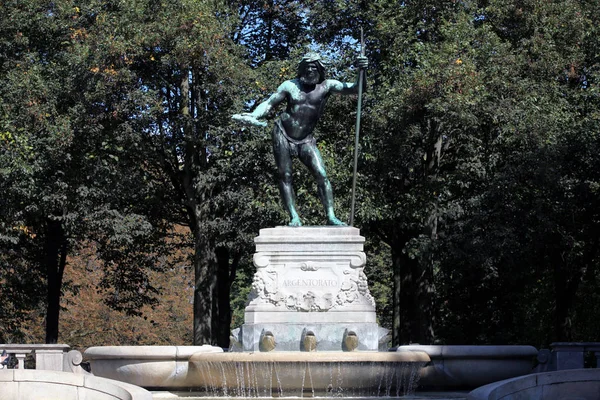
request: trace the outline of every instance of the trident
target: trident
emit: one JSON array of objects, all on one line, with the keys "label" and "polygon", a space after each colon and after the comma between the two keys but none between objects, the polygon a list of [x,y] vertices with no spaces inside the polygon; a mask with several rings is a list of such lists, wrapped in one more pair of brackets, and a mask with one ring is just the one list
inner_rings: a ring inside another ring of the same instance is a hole
[{"label": "trident", "polygon": [[[364,70],[361,68],[359,71],[358,103],[357,108],[356,126],[355,131],[356,132],[355,137],[354,162],[353,167],[352,193],[351,200],[351,209],[349,221],[349,226],[353,226],[354,221],[356,188],[357,173],[358,153],[359,146],[360,124],[362,103],[362,99],[364,76]],[[364,39],[363,30],[361,26],[361,56],[364,56]]]}]

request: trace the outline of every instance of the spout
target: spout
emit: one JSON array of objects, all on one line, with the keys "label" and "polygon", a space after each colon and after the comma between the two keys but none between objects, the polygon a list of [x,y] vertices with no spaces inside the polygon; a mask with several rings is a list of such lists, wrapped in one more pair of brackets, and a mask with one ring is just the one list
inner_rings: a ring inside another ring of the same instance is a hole
[{"label": "spout", "polygon": [[344,336],[342,342],[342,350],[345,351],[355,351],[358,347],[359,342],[358,337],[354,331],[349,331],[346,329],[344,333]]},{"label": "spout", "polygon": [[276,345],[276,342],[272,332],[268,331],[261,333],[261,336],[259,344],[259,350],[263,352],[269,352],[275,349]]},{"label": "spout", "polygon": [[304,336],[304,337],[302,341],[302,350],[306,352],[315,352],[317,347],[317,342],[316,337],[312,331],[307,331]]}]

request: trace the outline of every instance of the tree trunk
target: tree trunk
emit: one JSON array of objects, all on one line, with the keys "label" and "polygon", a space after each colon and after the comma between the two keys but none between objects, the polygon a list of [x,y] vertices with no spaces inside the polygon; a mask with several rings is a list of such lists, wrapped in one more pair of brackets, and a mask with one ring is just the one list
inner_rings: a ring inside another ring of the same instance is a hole
[{"label": "tree trunk", "polygon": [[216,300],[213,304],[215,312],[213,318],[213,328],[217,345],[224,348],[229,347],[230,327],[231,323],[230,290],[231,286],[230,275],[230,257],[228,249],[224,247],[217,247],[216,254],[218,268],[216,272],[217,279],[216,286]]},{"label": "tree trunk", "polygon": [[194,131],[193,117],[189,111],[193,103],[192,98],[198,94],[192,95],[190,91],[190,66],[184,63],[181,67],[182,72],[180,84],[180,101],[181,127],[184,136],[183,157],[183,165],[181,177],[186,199],[186,207],[194,240],[194,255],[193,259],[195,279],[194,294],[194,308],[193,345],[200,345],[207,344],[211,345],[215,343],[215,336],[213,330],[213,301],[216,288],[216,259],[214,247],[209,244],[203,236],[201,225],[203,216],[200,207],[203,201],[201,192],[198,187],[198,178],[201,171],[201,162],[205,159],[197,154],[202,148],[197,141]]},{"label": "tree trunk", "polygon": [[402,287],[401,283],[402,281],[400,256],[396,254],[398,250],[392,247],[392,251],[393,279],[393,312],[392,335],[392,345],[397,346],[402,344],[401,338],[402,324],[403,320],[401,314],[401,309],[403,305],[401,301]]},{"label": "tree trunk", "polygon": [[272,0],[266,6],[268,10],[267,17],[267,22],[266,20],[267,25],[265,43],[265,49],[266,49],[264,61],[271,61],[273,57],[273,51],[272,46],[273,34],[274,4]]},{"label": "tree trunk", "polygon": [[431,295],[431,278],[429,269],[422,266],[418,259],[412,259],[406,253],[402,251],[407,241],[406,237],[402,238],[398,237],[390,244],[392,251],[392,263],[394,270],[394,311],[392,341],[394,345],[408,344],[412,343],[429,344],[433,341]]},{"label": "tree trunk", "polygon": [[573,341],[571,314],[577,293],[577,291],[583,275],[583,271],[579,268],[569,272],[568,267],[565,263],[559,261],[554,263],[555,319],[555,341]]},{"label": "tree trunk", "polygon": [[48,219],[46,225],[46,234],[44,246],[44,259],[47,281],[47,301],[46,324],[46,333],[45,342],[49,344],[57,343],[59,330],[60,296],[64,270],[66,263],[67,244],[61,222],[59,221]]},{"label": "tree trunk", "polygon": [[216,344],[216,337],[213,328],[213,302],[216,294],[217,276],[216,266],[217,264],[214,248],[206,243],[202,239],[197,228],[195,234],[195,252],[194,259],[195,277],[194,300],[194,345],[200,345],[207,344],[212,345]]},{"label": "tree trunk", "polygon": [[394,292],[398,293],[397,304],[395,305],[394,320],[399,322],[395,333],[397,337],[394,342],[400,345],[414,343],[420,343],[418,335],[417,307],[418,303],[416,298],[417,294],[417,285],[415,271],[415,260],[411,260],[402,250],[405,244],[405,241],[398,241],[392,248],[392,261],[395,268],[395,284],[400,286],[394,288]]}]

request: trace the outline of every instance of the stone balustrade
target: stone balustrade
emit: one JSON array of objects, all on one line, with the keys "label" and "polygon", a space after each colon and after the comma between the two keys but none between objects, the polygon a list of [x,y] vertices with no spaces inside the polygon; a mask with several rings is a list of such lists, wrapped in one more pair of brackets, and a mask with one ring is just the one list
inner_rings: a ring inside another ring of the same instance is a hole
[{"label": "stone balustrade", "polygon": [[551,349],[544,349],[540,350],[537,357],[538,365],[533,372],[545,372],[576,369],[581,369],[592,365],[586,365],[586,355],[592,353],[596,361],[596,367],[600,369],[600,342],[555,342],[550,345]]},{"label": "stone balustrade", "polygon": [[584,361],[585,353],[592,352],[596,358],[597,366],[600,366],[600,342],[556,342],[551,344],[553,358],[552,362],[556,365],[556,370],[575,369],[579,369],[584,368]]},{"label": "stone balustrade", "polygon": [[[82,361],[82,356],[80,352],[76,350],[70,350],[70,346],[65,344],[0,344],[0,354],[4,351],[8,354],[14,355],[17,360],[17,369],[25,369],[25,359],[29,354],[33,354],[35,358],[35,369],[40,370],[62,371],[78,373],[87,373],[80,365]],[[6,368],[3,364],[0,368]]]}]

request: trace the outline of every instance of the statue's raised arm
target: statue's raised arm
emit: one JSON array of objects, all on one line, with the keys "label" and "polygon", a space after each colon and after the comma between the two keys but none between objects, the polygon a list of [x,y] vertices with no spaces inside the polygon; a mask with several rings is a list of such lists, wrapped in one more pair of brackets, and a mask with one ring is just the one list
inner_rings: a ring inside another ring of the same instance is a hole
[{"label": "statue's raised arm", "polygon": [[[337,80],[330,79],[325,82],[331,92],[335,93],[344,94],[357,94],[359,85],[359,74],[357,74],[356,81],[351,83],[345,82],[341,82]],[[354,64],[359,70],[365,70],[368,66],[368,61],[367,57],[363,56],[359,56],[356,60]],[[366,86],[366,79],[363,79],[363,91]]]}]

